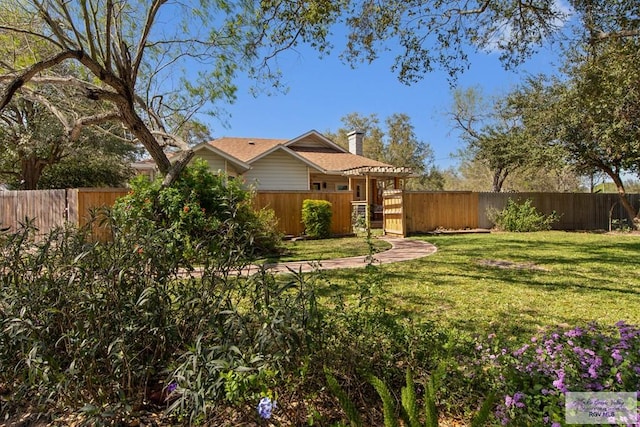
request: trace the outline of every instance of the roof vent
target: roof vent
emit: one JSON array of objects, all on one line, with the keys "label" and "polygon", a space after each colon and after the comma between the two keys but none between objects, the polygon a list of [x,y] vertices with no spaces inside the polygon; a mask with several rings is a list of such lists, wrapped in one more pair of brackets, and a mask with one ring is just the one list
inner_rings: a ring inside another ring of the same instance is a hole
[{"label": "roof vent", "polygon": [[255,142],[251,140],[247,142],[249,143],[247,144],[251,145],[255,145]]}]

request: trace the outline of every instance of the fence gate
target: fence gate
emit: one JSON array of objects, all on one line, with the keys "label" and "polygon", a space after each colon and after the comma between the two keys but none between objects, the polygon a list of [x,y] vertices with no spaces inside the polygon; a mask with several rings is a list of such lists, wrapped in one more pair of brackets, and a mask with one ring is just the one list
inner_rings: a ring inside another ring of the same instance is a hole
[{"label": "fence gate", "polygon": [[404,237],[406,234],[406,223],[404,206],[404,195],[402,190],[393,189],[395,190],[385,190],[383,193],[383,230],[385,235],[390,234],[399,235]]}]

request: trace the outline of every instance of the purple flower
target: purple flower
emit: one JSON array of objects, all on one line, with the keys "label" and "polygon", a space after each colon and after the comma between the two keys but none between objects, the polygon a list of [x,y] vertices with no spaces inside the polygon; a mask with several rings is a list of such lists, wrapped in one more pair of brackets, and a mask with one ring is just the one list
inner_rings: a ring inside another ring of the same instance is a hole
[{"label": "purple flower", "polygon": [[553,422],[551,426],[552,427],[561,427],[561,424],[557,422]]},{"label": "purple flower", "polygon": [[177,388],[177,383],[173,382],[171,382],[167,387],[167,393],[170,394],[174,392]]},{"label": "purple flower", "polygon": [[581,328],[577,327],[573,329],[566,332],[565,331],[565,336],[570,337],[579,337],[583,335],[583,332]]},{"label": "purple flower", "polygon": [[615,361],[619,363],[623,361],[623,358],[621,354],[619,349],[615,349],[612,353],[611,356]]},{"label": "purple flower", "polygon": [[522,400],[525,396],[526,395],[522,392],[516,392],[513,397],[513,404],[518,408],[523,408],[526,406],[525,405],[522,401]]},{"label": "purple flower", "polygon": [[563,370],[558,370],[560,371],[557,371],[558,378],[552,382],[553,386],[563,392],[563,393],[567,391],[567,389],[564,383],[565,374]]},{"label": "purple flower", "polygon": [[275,401],[271,401],[271,399],[267,397],[262,397],[258,405],[257,410],[260,416],[264,419],[269,419],[272,414],[272,410],[276,408],[277,405]]},{"label": "purple flower", "polygon": [[506,395],[505,398],[505,405],[507,408],[513,406],[513,399],[510,395]]}]

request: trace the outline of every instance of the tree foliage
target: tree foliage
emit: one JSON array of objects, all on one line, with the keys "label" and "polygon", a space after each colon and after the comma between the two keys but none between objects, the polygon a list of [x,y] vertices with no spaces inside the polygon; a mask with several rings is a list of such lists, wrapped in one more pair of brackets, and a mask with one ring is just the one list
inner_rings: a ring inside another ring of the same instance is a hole
[{"label": "tree foliage", "polygon": [[444,0],[436,2],[426,2],[422,0],[394,0],[382,4],[372,0],[351,0],[347,8],[345,18],[349,32],[344,58],[352,63],[370,62],[378,58],[381,52],[392,51],[396,54],[393,68],[401,81],[408,84],[417,81],[436,68],[442,68],[454,78],[469,67],[469,54],[479,51],[497,51],[505,67],[510,68],[520,65],[543,45],[552,43],[572,47],[578,41],[592,40],[597,41],[640,35],[639,7],[635,1],[587,0],[570,0],[567,5],[555,0],[473,0]]},{"label": "tree foliage", "polygon": [[363,116],[357,113],[351,113],[341,119],[344,127],[339,128],[336,133],[326,132],[326,136],[344,148],[348,146],[348,133],[354,130],[359,130],[364,133],[363,146],[363,153],[366,157],[400,167],[411,167],[418,177],[409,179],[406,187],[413,189],[419,189],[438,190],[443,188],[444,180],[441,174],[434,165],[434,155],[430,145],[417,138],[410,116],[400,113],[393,114],[384,120],[384,129],[380,124],[379,118],[374,114]]},{"label": "tree foliage", "polygon": [[593,47],[592,53],[582,57],[572,59],[568,73],[569,81],[565,84],[556,84],[548,87],[548,99],[553,101],[554,121],[557,132],[556,143],[561,145],[568,151],[571,161],[582,169],[588,171],[597,170],[603,172],[612,179],[621,197],[620,201],[635,222],[639,223],[638,209],[630,205],[626,198],[623,177],[625,173],[640,174],[640,89],[640,39],[626,38],[608,40]]},{"label": "tree foliage", "polygon": [[128,165],[135,157],[139,149],[127,140],[121,128],[112,128],[105,124],[84,130],[72,138],[65,130],[61,122],[46,105],[30,97],[16,97],[0,114],[0,180],[15,188],[23,189],[88,187],[97,186],[119,186],[124,184],[132,174]]},{"label": "tree foliage", "polygon": [[398,43],[401,47],[396,57],[394,67],[401,81],[408,83],[415,82],[437,67],[443,67],[452,77],[467,69],[469,53],[480,50],[499,50],[503,61],[508,67],[520,64],[546,40],[557,33],[568,16],[568,12],[560,8],[555,0],[541,0],[527,1],[519,0],[477,1],[447,0],[436,2],[425,2],[421,0],[394,0],[383,5],[371,0],[351,1],[347,22],[351,30],[345,57],[352,62],[375,60],[381,52]]},{"label": "tree foliage", "polygon": [[[230,102],[235,96],[234,77],[244,70],[261,77],[261,82],[278,84],[278,71],[270,68],[266,60],[301,41],[310,43],[322,51],[326,46],[327,25],[333,20],[338,6],[331,1],[292,2],[276,0],[257,3],[250,2],[204,1],[197,3],[169,2],[165,0],[118,2],[107,0],[74,1],[52,0],[9,0],[0,4],[0,28],[3,32],[3,42],[13,46],[19,45],[38,46],[27,55],[12,54],[2,62],[0,111],[19,93],[32,92],[44,99],[49,88],[73,87],[73,99],[89,100],[107,106],[107,112],[84,114],[76,108],[70,109],[65,129],[69,134],[84,126],[114,120],[123,124],[135,140],[144,146],[165,177],[165,185],[173,182],[193,155],[179,133],[179,128],[206,104],[216,106],[215,101]],[[164,151],[167,146],[177,147],[182,152],[172,163]],[[73,69],[74,73],[67,72],[62,68]]]},{"label": "tree foliage", "polygon": [[524,173],[544,167],[548,169],[561,169],[565,166],[560,162],[558,156],[551,147],[544,145],[540,136],[528,128],[529,110],[523,107],[521,100],[523,96],[522,89],[516,89],[505,97],[495,99],[492,104],[486,100],[478,88],[468,88],[464,90],[459,89],[453,93],[454,103],[451,114],[455,129],[459,130],[461,139],[467,144],[458,156],[469,165],[478,162],[486,166],[491,172],[491,191],[500,192],[509,176],[518,171]]}]

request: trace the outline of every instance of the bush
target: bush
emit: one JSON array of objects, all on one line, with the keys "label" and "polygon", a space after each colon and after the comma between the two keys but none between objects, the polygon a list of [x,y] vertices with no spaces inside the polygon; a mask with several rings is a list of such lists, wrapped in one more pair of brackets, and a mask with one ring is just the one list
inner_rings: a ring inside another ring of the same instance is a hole
[{"label": "bush", "polygon": [[35,228],[28,226],[13,234],[0,234],[0,256],[5,261],[0,267],[0,419],[7,419],[28,407],[32,413],[81,412],[99,424],[130,419],[144,401],[163,406],[171,404],[175,413],[193,422],[200,421],[216,402],[225,401],[236,403],[255,396],[271,384],[278,373],[290,370],[298,355],[308,354],[309,337],[318,323],[313,289],[300,278],[293,281],[278,281],[264,271],[251,276],[241,273],[244,257],[233,252],[239,245],[234,234],[214,234],[191,240],[195,248],[220,248],[216,256],[206,257],[199,273],[191,276],[181,265],[181,259],[175,245],[174,228],[155,228],[152,234],[139,227],[127,227],[115,232],[113,241],[88,243],[89,230],[58,229],[35,241]]},{"label": "bush", "polygon": [[500,211],[489,211],[489,218],[499,230],[513,232],[528,232],[550,230],[553,223],[559,221],[559,216],[554,211],[549,216],[538,212],[529,199],[522,203],[509,199],[505,208]]},{"label": "bush", "polygon": [[[186,262],[203,262],[202,258],[224,253],[244,254],[248,258],[266,253],[274,253],[281,244],[281,234],[277,231],[275,215],[270,211],[255,211],[252,205],[252,194],[241,187],[240,183],[225,176],[211,173],[206,162],[200,159],[184,170],[175,184],[169,187],[164,187],[160,178],[152,182],[143,176],[136,177],[131,183],[131,192],[116,202],[113,208],[115,231],[144,236],[158,230],[169,230],[174,238],[168,245],[173,254]],[[220,247],[217,242],[233,243],[233,247]],[[211,246],[207,248],[201,247],[204,238]]]},{"label": "bush", "polygon": [[304,200],[302,207],[302,221],[305,227],[305,233],[312,238],[326,238],[330,236],[331,219],[332,219],[331,203],[324,200]]}]

